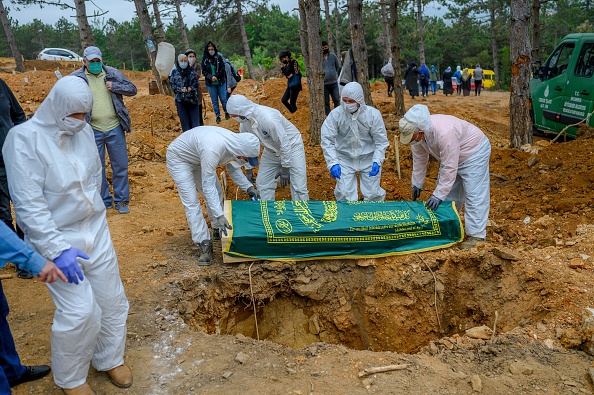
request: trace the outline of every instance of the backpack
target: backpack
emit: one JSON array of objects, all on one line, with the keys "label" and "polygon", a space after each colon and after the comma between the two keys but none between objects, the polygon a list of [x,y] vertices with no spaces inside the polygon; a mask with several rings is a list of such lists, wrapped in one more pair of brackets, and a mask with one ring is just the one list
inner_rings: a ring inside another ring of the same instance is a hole
[{"label": "backpack", "polygon": [[240,82],[241,80],[241,76],[237,71],[237,69],[236,71],[234,67],[232,70],[232,74],[234,78],[237,82]]}]

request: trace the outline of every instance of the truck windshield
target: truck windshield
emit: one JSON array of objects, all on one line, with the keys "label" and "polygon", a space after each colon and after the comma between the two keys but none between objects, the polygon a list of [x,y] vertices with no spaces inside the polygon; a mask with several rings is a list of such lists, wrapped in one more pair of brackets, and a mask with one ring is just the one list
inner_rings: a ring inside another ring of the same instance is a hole
[{"label": "truck windshield", "polygon": [[575,43],[565,43],[558,47],[548,60],[543,69],[543,76],[545,80],[548,79],[553,78],[562,74],[566,71],[573,51],[575,47]]}]

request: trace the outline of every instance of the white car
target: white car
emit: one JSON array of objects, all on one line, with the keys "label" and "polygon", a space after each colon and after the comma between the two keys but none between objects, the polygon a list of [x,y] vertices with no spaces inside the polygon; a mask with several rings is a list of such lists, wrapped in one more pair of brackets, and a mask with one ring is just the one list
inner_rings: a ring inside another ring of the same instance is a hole
[{"label": "white car", "polygon": [[45,48],[39,53],[38,58],[40,60],[48,60],[67,61],[71,61],[82,62],[83,58],[74,52],[66,49],[58,48]]}]

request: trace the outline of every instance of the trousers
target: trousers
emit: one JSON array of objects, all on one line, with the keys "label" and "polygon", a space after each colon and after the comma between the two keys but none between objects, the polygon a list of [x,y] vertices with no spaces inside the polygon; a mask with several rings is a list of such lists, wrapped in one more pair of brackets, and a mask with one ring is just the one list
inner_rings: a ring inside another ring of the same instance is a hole
[{"label": "trousers", "polygon": [[[261,200],[275,200],[275,194],[278,183],[277,175],[282,168],[281,159],[270,149],[265,147],[261,156],[259,168],[256,183],[260,196]],[[309,195],[307,187],[306,161],[303,143],[294,145],[291,150],[290,185],[292,200],[309,200]]]},{"label": "trousers", "polygon": [[220,100],[225,114],[227,114],[227,101],[228,93],[226,87],[226,82],[221,85],[205,85],[210,95],[213,107],[216,117],[220,117],[219,98]]},{"label": "trousers", "polygon": [[[109,131],[103,132],[94,129],[95,140],[103,169],[102,176],[101,195],[106,207],[112,206],[112,199],[117,203],[121,202],[125,203],[129,203],[130,199],[130,194],[128,174],[128,156],[125,132],[121,125]],[[106,149],[111,163],[112,173],[113,199],[110,192],[109,185],[106,177],[105,164],[105,157]]]},{"label": "trousers", "polygon": [[373,163],[373,153],[355,159],[343,156],[339,154],[338,159],[341,169],[341,177],[337,180],[335,188],[335,197],[337,201],[358,201],[357,178],[358,173],[361,192],[365,200],[370,201],[385,201],[386,191],[380,187],[381,170],[376,176],[369,176]]},{"label": "trousers", "polygon": [[26,367],[21,364],[20,358],[17,352],[12,334],[7,319],[9,312],[8,304],[4,294],[1,281],[0,282],[0,367],[0,394],[4,395],[11,394],[11,390],[9,382],[17,379],[25,373]]},{"label": "trousers", "polygon": [[179,119],[181,124],[182,132],[184,132],[190,129],[203,125],[202,116],[201,112],[203,107],[200,104],[192,105],[176,100],[175,103]]}]

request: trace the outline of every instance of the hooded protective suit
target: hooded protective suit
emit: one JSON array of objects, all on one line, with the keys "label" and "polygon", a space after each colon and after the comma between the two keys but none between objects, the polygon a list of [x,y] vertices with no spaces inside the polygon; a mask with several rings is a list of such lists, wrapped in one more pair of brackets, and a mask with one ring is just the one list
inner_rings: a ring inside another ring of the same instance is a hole
[{"label": "hooded protective suit", "polygon": [[335,191],[336,200],[343,200],[354,201],[358,200],[357,183],[356,173],[360,174],[360,187],[365,200],[385,200],[385,190],[380,187],[380,180],[381,172],[375,176],[368,176],[374,162],[381,166],[385,158],[385,152],[389,144],[385,127],[381,114],[378,110],[365,104],[363,92],[361,85],[352,81],[343,87],[342,96],[355,100],[360,106],[358,110],[352,114],[346,110],[344,100],[340,107],[333,109],[322,125],[321,132],[321,144],[328,169],[339,163],[341,169],[341,175],[336,184]]},{"label": "hooded protective suit", "polygon": [[306,161],[303,142],[299,130],[277,110],[266,106],[257,105],[242,95],[234,95],[229,98],[228,105],[228,113],[246,117],[247,121],[241,123],[239,132],[249,132],[256,136],[265,147],[262,154],[256,182],[262,200],[275,200],[275,193],[277,185],[277,178],[281,168],[289,169],[291,194],[293,200],[309,200],[306,173]]},{"label": "hooded protective suit", "polygon": [[208,213],[212,224],[215,219],[223,215],[223,193],[216,171],[219,165],[227,165],[226,170],[234,182],[245,191],[252,186],[243,173],[241,167],[231,161],[239,161],[238,156],[255,157],[259,154],[260,146],[258,139],[248,134],[238,134],[223,128],[212,126],[202,126],[190,130],[177,137],[169,146],[167,150],[167,168],[177,186],[179,195],[184,207],[193,242],[197,244],[205,240],[210,240],[210,236],[200,203],[197,191],[201,193],[205,199]]},{"label": "hooded protective suit", "polygon": [[427,106],[418,104],[414,106],[404,115],[404,119],[418,127],[425,135],[423,141],[416,143],[412,143],[413,166],[412,185],[422,189],[430,154],[440,162],[440,166],[437,185],[432,194],[443,201],[454,201],[459,209],[465,204],[465,231],[470,236],[481,238],[486,238],[486,227],[490,206],[490,188],[489,161],[491,148],[489,140],[480,129],[470,123],[450,115],[430,115]]},{"label": "hooded protective suit", "polygon": [[98,371],[106,371],[123,364],[128,304],[119,274],[118,264],[105,216],[105,206],[99,192],[101,187],[102,170],[92,129],[85,121],[75,121],[66,115],[91,112],[93,100],[90,89],[82,78],[67,76],[57,82],[32,119],[11,129],[3,149],[10,187],[19,224],[25,234],[25,240],[47,259],[53,260],[70,247],[75,247],[88,255],[90,260],[78,261],[86,279],[77,285],[58,281],[47,285],[56,306],[52,328],[52,366],[55,383],[62,388],[72,388],[85,384],[90,360]]}]

